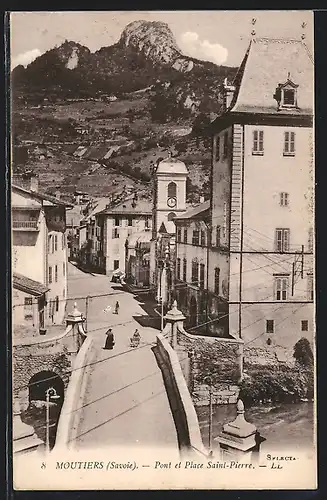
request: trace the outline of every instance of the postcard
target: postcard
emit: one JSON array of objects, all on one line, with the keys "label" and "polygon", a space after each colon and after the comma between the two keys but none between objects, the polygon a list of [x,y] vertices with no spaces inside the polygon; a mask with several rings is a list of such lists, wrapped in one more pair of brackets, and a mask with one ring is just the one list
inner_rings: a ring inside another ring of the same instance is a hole
[{"label": "postcard", "polygon": [[10,70],[12,262],[12,412],[13,486],[17,490],[317,489],[316,403],[315,284],[314,44],[312,11],[198,11],[11,12],[10,16]]}]

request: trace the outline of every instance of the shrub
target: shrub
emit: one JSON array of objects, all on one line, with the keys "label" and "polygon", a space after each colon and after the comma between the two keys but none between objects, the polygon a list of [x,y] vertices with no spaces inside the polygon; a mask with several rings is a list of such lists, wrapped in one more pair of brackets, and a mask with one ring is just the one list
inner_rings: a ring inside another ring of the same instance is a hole
[{"label": "shrub", "polygon": [[241,383],[240,390],[240,398],[248,405],[260,402],[295,402],[304,399],[312,399],[314,392],[314,375],[312,370],[295,367],[282,366],[278,367],[271,367],[257,365],[250,368],[248,373],[248,377]]},{"label": "shrub", "polygon": [[312,350],[309,341],[305,338],[303,337],[295,344],[294,349],[294,353],[293,355],[296,360],[296,362],[300,365],[304,367],[312,367],[314,359]]}]

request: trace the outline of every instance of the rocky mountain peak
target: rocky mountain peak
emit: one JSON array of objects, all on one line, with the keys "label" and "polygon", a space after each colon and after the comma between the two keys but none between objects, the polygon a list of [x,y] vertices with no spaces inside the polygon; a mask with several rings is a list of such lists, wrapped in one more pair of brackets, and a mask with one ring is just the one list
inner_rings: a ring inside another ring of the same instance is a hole
[{"label": "rocky mountain peak", "polygon": [[170,66],[179,71],[185,72],[190,71],[193,67],[193,62],[182,54],[177,44],[173,34],[167,23],[155,21],[146,21],[142,20],[129,23],[122,32],[118,45],[121,47],[128,48],[136,51],[144,56],[155,64],[161,65]]}]

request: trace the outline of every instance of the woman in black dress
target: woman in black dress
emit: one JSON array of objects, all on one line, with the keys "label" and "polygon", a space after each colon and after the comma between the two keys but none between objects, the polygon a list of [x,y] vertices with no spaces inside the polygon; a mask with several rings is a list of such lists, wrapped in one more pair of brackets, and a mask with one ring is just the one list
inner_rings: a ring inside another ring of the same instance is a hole
[{"label": "woman in black dress", "polygon": [[109,329],[106,333],[106,340],[105,345],[103,349],[112,350],[114,346],[115,342],[114,340],[114,336],[112,332],[112,329]]}]

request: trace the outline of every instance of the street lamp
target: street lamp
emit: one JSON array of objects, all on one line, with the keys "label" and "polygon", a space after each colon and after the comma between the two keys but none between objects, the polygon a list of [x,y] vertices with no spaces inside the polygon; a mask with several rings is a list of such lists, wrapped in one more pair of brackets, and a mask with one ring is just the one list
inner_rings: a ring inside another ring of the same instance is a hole
[{"label": "street lamp", "polygon": [[212,419],[213,415],[212,391],[212,380],[210,376],[209,376],[204,379],[204,382],[208,383],[209,387],[209,458],[213,457],[212,443],[213,425]]},{"label": "street lamp", "polygon": [[50,454],[50,435],[49,437],[50,431],[50,410],[49,406],[50,404],[50,398],[53,399],[60,399],[60,397],[57,393],[55,389],[56,388],[50,387],[45,391],[46,397],[46,452]]}]

